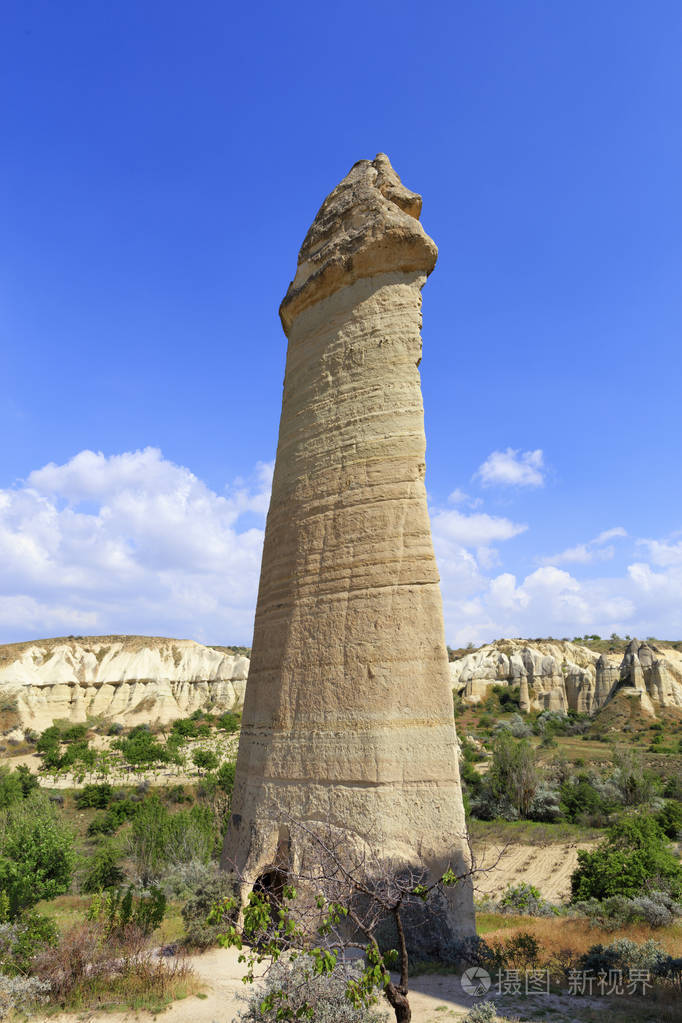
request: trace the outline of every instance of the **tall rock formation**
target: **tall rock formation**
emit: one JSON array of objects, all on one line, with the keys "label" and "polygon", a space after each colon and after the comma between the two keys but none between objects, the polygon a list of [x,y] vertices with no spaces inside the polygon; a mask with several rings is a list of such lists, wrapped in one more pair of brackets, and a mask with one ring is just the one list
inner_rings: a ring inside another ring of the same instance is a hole
[{"label": "tall rock formation", "polygon": [[[324,201],[300,249],[297,272],[279,309],[288,347],[278,447],[266,534],[231,818],[222,858],[225,868],[236,866],[250,885],[275,869],[298,871],[307,853],[291,819],[335,829],[351,846],[370,845],[385,858],[426,867],[433,875],[450,865],[459,871],[468,861],[439,580],[433,551],[424,482],[425,441],[419,371],[421,356],[421,290],[437,259],[437,249],[418,221],[422,198],[404,187],[383,154],[358,163]],[[453,936],[474,933],[471,887],[465,883],[450,892],[445,931]]]}]

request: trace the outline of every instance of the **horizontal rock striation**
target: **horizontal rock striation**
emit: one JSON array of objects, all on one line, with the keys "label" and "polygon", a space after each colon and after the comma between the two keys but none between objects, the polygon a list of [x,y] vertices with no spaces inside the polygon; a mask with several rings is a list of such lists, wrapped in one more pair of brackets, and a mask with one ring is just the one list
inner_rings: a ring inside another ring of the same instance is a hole
[{"label": "horizontal rock striation", "polygon": [[[301,865],[304,849],[291,820],[332,828],[352,845],[370,843],[386,860],[438,869],[465,867],[468,856],[438,576],[432,545],[425,490],[425,441],[419,367],[421,356],[421,291],[438,253],[418,221],[421,198],[403,187],[384,155],[357,164],[324,202],[301,248],[297,272],[279,311],[288,341],[282,412],[271,502],[267,521],[250,672],[243,718],[231,819],[223,859],[252,884],[263,872]],[[471,886],[461,885],[452,897],[448,916],[451,932],[473,934]]]},{"label": "horizontal rock striation", "polygon": [[520,690],[520,709],[525,712],[532,710],[574,711],[593,715],[617,693],[640,694],[643,711],[652,715],[657,707],[682,707],[682,653],[671,647],[657,647],[634,639],[630,642],[623,656],[617,653],[599,654],[584,646],[568,642],[509,640],[496,641],[449,664],[452,684],[466,702],[475,703],[484,700],[490,686],[497,684],[518,685]]},{"label": "horizontal rock striation", "polygon": [[77,723],[90,718],[114,719],[128,725],[143,723],[165,723],[189,714],[197,709],[234,710],[242,706],[249,666],[248,658],[240,654],[204,646],[193,641],[131,636],[111,636],[39,641],[0,647],[0,698],[5,706],[15,706],[15,724],[41,731],[60,718]]}]

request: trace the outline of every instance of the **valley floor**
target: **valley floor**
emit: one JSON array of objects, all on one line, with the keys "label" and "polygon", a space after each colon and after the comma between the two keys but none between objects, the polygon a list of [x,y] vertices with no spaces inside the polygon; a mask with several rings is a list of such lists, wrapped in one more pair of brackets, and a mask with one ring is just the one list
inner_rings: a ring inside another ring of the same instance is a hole
[{"label": "valley floor", "polygon": [[[31,1017],[31,1023],[151,1023],[152,1017],[163,1023],[237,1023],[239,1011],[243,1008],[245,987],[241,980],[243,967],[238,961],[238,952],[233,949],[215,949],[188,959],[204,987],[203,993],[176,1002],[157,1016],[131,1011],[120,1013],[93,1011],[79,1014],[37,1015]],[[682,1017],[674,1004],[648,1004],[647,1000],[622,998],[618,1006],[612,999],[540,994],[522,998],[512,995],[497,995],[494,980],[493,987],[486,997],[495,1002],[498,1012],[516,1021],[537,1021],[550,1018],[557,1023],[596,1023],[608,1011],[610,1023],[646,1023],[674,1023]],[[460,978],[453,974],[430,974],[416,977],[411,981],[410,1001],[414,1023],[443,1023],[448,1020],[459,1020],[479,1001],[463,993]],[[392,1014],[387,1017],[387,1023],[393,1019]]]}]

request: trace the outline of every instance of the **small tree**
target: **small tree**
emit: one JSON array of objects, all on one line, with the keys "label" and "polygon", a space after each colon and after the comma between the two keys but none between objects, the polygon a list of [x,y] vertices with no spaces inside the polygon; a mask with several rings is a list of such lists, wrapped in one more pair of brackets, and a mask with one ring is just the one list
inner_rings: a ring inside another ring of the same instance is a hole
[{"label": "small tree", "polygon": [[0,814],[0,891],[6,894],[10,917],[14,918],[25,908],[35,905],[41,899],[54,897],[67,891],[70,885],[74,858],[74,834],[68,826],[57,819],[54,809],[43,793],[35,793],[20,802],[14,804]]},{"label": "small tree", "polygon": [[210,750],[202,749],[193,750],[192,759],[195,765],[199,770],[210,771],[218,767],[219,760],[216,754]]},{"label": "small tree", "polygon": [[535,756],[531,744],[526,740],[517,740],[506,730],[502,730],[496,738],[493,748],[493,756],[488,774],[488,779],[492,795],[499,800],[507,799],[522,817],[527,817],[539,782],[539,777],[535,762]]},{"label": "small tree", "polygon": [[676,899],[682,895],[682,869],[657,821],[651,816],[627,817],[618,821],[608,829],[607,838],[593,851],[578,851],[578,867],[571,877],[572,902],[594,898],[599,900],[615,896],[635,897],[642,894],[647,888],[668,890]]},{"label": "small tree", "polygon": [[[279,876],[281,881],[270,890],[253,888],[241,913],[238,898],[227,898],[215,906],[209,920],[227,925],[218,939],[222,945],[240,949],[239,961],[247,965],[246,982],[255,982],[255,966],[266,962],[268,969],[285,955],[291,961],[304,956],[311,965],[312,976],[330,977],[353,949],[365,955],[360,974],[346,979],[346,997],[355,1007],[370,1006],[382,992],[393,1010],[397,1023],[409,1023],[412,1017],[409,1002],[409,944],[407,934],[410,917],[419,912],[422,923],[432,923],[442,912],[447,890],[470,879],[477,871],[473,864],[457,874],[451,868],[429,881],[426,871],[393,864],[367,851],[360,853],[348,849],[343,839],[329,826],[324,834],[298,822],[293,825],[307,842],[311,869]],[[264,1016],[276,1007],[276,1020],[295,1020],[311,1012],[312,1007],[293,1001],[287,988],[273,990],[271,984],[261,1006]],[[384,950],[380,942],[388,923],[393,925],[397,948]],[[397,984],[390,975],[394,966],[400,975]]]}]

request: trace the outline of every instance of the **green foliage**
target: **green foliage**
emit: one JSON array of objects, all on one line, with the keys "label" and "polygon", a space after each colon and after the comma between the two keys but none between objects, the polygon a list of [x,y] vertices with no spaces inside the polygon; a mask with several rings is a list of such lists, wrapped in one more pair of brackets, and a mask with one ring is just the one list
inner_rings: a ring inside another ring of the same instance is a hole
[{"label": "green foliage", "polygon": [[[87,729],[85,725],[79,725],[69,726],[63,729],[55,724],[43,732],[36,743],[36,750],[41,755],[44,769],[51,771],[71,769],[80,764],[87,769],[92,769],[96,761],[96,751],[90,747],[87,737]],[[61,746],[66,745],[66,749],[62,752]]]},{"label": "green foliage", "polygon": [[520,704],[520,686],[497,685],[492,685],[492,692],[496,697],[500,707],[503,712],[518,711]]},{"label": "green foliage", "polygon": [[0,810],[8,807],[24,798],[24,791],[22,785],[22,779],[18,772],[11,770],[6,765],[0,765]]},{"label": "green foliage", "polygon": [[588,774],[582,772],[576,777],[569,777],[561,784],[560,789],[561,810],[566,820],[579,823],[606,817],[616,808],[613,800],[608,800],[596,787]]},{"label": "green foliage", "polygon": [[109,934],[113,936],[120,935],[131,923],[145,935],[151,934],[160,924],[165,914],[166,906],[166,897],[162,890],[154,888],[148,896],[135,896],[132,885],[125,890],[121,888],[99,893],[94,896],[87,913],[88,919],[105,925]]},{"label": "green foliage", "polygon": [[120,851],[110,842],[102,845],[97,849],[87,865],[86,873],[82,885],[82,890],[87,893],[95,893],[111,888],[117,888],[125,879],[125,873],[120,864]]},{"label": "green foliage", "polygon": [[77,792],[75,796],[75,804],[78,809],[85,809],[90,808],[105,809],[111,801],[114,790],[110,784],[105,783],[103,784],[88,784],[82,789]]},{"label": "green foliage", "polygon": [[199,805],[171,814],[154,794],[140,805],[133,819],[130,840],[131,851],[141,875],[146,878],[158,878],[165,867],[195,860],[206,863],[210,860],[216,841],[214,819],[210,808]]},{"label": "green foliage", "polygon": [[655,817],[664,834],[671,840],[676,841],[682,834],[682,804],[677,800],[669,800]]},{"label": "green foliage", "polygon": [[572,903],[594,898],[599,900],[618,895],[633,897],[641,894],[647,886],[667,890],[675,898],[682,896],[682,869],[657,821],[651,816],[627,817],[619,820],[609,828],[606,840],[593,851],[579,850],[578,855],[578,867],[571,877]]},{"label": "green foliage", "polygon": [[124,760],[132,766],[140,768],[158,764],[168,763],[172,758],[171,752],[155,738],[146,726],[136,726],[126,738],[115,740],[112,747],[121,751]]},{"label": "green foliage", "polygon": [[229,733],[234,733],[239,730],[241,721],[241,715],[237,713],[224,712],[217,720],[218,727]]},{"label": "green foliage", "polygon": [[138,812],[139,804],[128,798],[111,802],[106,812],[96,815],[88,826],[87,833],[91,837],[99,834],[112,835],[126,820],[130,819]]},{"label": "green foliage", "polygon": [[462,1019],[461,1023],[494,1023],[497,1019],[497,1009],[495,1003],[488,1000],[475,1004]]},{"label": "green foliage", "polygon": [[34,957],[39,951],[47,946],[57,944],[57,927],[53,921],[32,909],[23,913],[10,924],[5,920],[0,920],[0,972],[10,976],[27,973]]},{"label": "green foliage", "polygon": [[214,905],[223,900],[233,898],[235,894],[234,881],[227,873],[219,870],[212,874],[208,874],[196,884],[194,891],[183,907],[182,912],[187,944],[197,948],[204,948],[218,944],[218,936],[221,931],[221,923],[209,922],[209,917]]},{"label": "green foliage", "polygon": [[9,914],[12,919],[23,909],[33,905],[42,899],[50,899],[69,890],[74,859],[74,835],[70,828],[57,818],[54,808],[43,793],[38,792],[0,812],[0,891],[5,892],[9,903]]},{"label": "green foliage", "polygon": [[292,961],[280,961],[272,967],[262,988],[253,991],[240,1018],[243,1023],[276,1023],[280,1020],[297,1019],[308,1019],[318,1023],[376,1023],[381,1019],[369,1007],[353,1005],[347,996],[348,981],[359,981],[362,971],[359,964],[345,966],[339,963],[328,970],[321,970],[315,957],[303,954]]},{"label": "green foliage", "polygon": [[213,770],[218,767],[219,761],[218,757],[213,751],[204,749],[195,749],[192,754],[192,760],[196,767],[201,770],[208,771]]},{"label": "green foliage", "polygon": [[535,764],[535,755],[531,744],[526,740],[516,740],[508,731],[501,731],[496,738],[493,748],[493,755],[487,779],[493,797],[500,801],[507,800],[522,817],[527,817],[540,779]]},{"label": "green foliage", "polygon": [[558,913],[557,909],[544,900],[540,892],[535,886],[525,883],[521,883],[515,886],[508,886],[498,905],[501,912],[509,912],[524,915],[543,916]]}]

